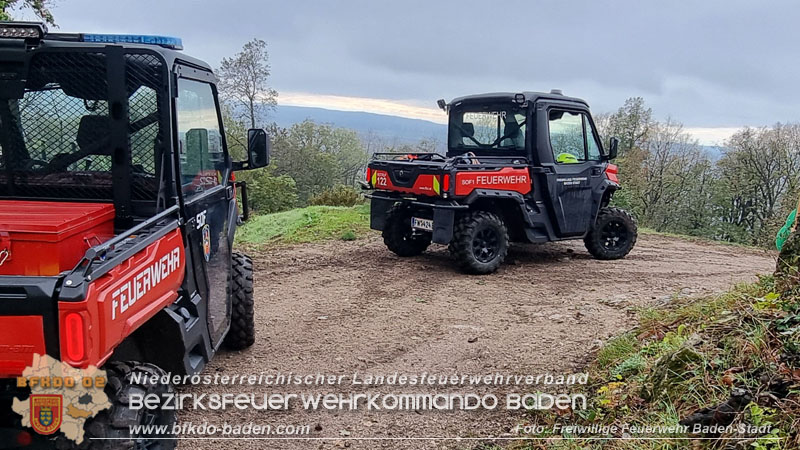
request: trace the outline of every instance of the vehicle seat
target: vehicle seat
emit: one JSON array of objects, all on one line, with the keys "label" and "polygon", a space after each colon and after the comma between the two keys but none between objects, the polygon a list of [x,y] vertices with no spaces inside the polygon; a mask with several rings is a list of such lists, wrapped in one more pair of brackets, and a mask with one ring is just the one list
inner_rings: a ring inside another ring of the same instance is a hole
[{"label": "vehicle seat", "polygon": [[504,134],[508,136],[500,144],[501,147],[518,148],[524,148],[525,145],[524,140],[524,136],[521,130],[520,125],[513,119],[505,122],[505,130]]},{"label": "vehicle seat", "polygon": [[[83,150],[95,145],[100,141],[108,138],[110,127],[110,120],[108,116],[104,115],[86,115],[81,118],[77,133],[76,140],[79,150]],[[90,153],[92,154],[101,155],[111,155],[108,146],[100,146]]]},{"label": "vehicle seat", "polygon": [[475,142],[468,138],[474,137],[474,124],[469,122],[464,122],[460,128],[461,134],[461,143],[466,146],[475,146]]}]

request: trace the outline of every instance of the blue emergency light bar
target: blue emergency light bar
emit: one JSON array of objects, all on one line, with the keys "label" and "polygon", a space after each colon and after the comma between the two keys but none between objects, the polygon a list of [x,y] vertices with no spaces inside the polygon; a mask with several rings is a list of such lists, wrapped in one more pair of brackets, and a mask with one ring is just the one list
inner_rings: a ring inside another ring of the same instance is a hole
[{"label": "blue emergency light bar", "polygon": [[101,43],[120,43],[135,44],[156,45],[167,48],[177,50],[183,50],[182,40],[180,38],[165,36],[139,35],[105,34],[82,34],[82,42]]}]

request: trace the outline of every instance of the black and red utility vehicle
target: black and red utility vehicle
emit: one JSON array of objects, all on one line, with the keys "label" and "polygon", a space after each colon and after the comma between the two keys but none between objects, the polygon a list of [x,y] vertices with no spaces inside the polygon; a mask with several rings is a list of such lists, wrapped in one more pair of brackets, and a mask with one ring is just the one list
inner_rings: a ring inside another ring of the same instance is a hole
[{"label": "black and red utility vehicle", "polygon": [[[146,438],[125,441],[130,425],[174,423],[175,411],[130,410],[126,398],[128,392],[162,393],[172,388],[167,385],[131,385],[131,374],[198,374],[222,345],[239,350],[254,344],[252,265],[249,257],[231,250],[234,233],[240,218],[236,192],[245,195],[245,186],[234,182],[233,171],[267,166],[269,159],[269,141],[264,129],[248,130],[247,161],[232,161],[227,148],[214,75],[208,64],[183,54],[180,39],[154,36],[48,33],[41,23],[0,22],[0,448],[70,446],[60,435],[42,436],[21,427],[20,416],[10,410],[12,399],[27,396],[14,382],[36,354],[47,354],[74,367],[104,367],[109,378],[106,391],[113,406],[87,422],[83,448],[173,448],[176,441],[158,441]],[[124,440],[95,440],[91,437],[112,437]]]},{"label": "black and red utility vehicle", "polygon": [[617,156],[618,139],[612,138],[607,152],[602,146],[586,102],[555,90],[548,93],[496,93],[460,97],[448,103],[441,99],[438,105],[449,114],[447,156],[435,153],[393,154],[376,154],[368,166],[366,187],[371,189],[371,228],[382,231],[386,247],[401,257],[421,254],[432,243],[449,244],[450,251],[464,271],[481,274],[495,271],[504,260],[510,242],[543,242],[582,238],[589,252],[598,259],[618,259],[628,254],[637,240],[637,226],[633,217],[622,209],[609,206],[613,193],[620,188],[616,166],[608,162]]}]

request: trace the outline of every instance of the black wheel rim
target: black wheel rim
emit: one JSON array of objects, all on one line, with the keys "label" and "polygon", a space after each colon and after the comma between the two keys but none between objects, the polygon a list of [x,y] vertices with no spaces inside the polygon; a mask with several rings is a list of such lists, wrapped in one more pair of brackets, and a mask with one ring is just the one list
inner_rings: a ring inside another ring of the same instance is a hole
[{"label": "black wheel rim", "polygon": [[477,260],[483,263],[487,263],[493,260],[499,253],[500,242],[496,230],[490,228],[486,228],[478,231],[475,235],[472,242],[473,252],[474,255]]},{"label": "black wheel rim", "polygon": [[617,250],[627,245],[629,238],[629,233],[627,228],[623,222],[619,221],[610,221],[602,227],[600,236],[603,247],[610,250]]}]

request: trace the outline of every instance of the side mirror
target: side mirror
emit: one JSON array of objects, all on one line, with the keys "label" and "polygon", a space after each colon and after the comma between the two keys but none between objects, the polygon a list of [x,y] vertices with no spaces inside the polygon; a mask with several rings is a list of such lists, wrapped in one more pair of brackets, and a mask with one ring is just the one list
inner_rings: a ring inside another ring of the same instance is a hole
[{"label": "side mirror", "polygon": [[615,159],[618,155],[618,151],[619,139],[615,137],[611,137],[609,142],[609,146],[608,151],[606,157],[606,159],[611,160]]},{"label": "side mirror", "polygon": [[247,161],[238,162],[234,164],[234,170],[248,170],[260,168],[269,165],[271,147],[269,137],[264,129],[248,129],[248,146],[247,153],[248,157]]}]

